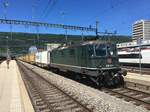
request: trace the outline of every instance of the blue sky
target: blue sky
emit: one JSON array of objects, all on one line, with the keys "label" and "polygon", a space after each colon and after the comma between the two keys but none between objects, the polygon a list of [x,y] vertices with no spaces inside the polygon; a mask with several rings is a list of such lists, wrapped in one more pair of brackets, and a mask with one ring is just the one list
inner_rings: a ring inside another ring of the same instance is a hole
[{"label": "blue sky", "polygon": [[[112,32],[117,29],[117,33],[123,35],[131,35],[132,31],[132,25],[136,20],[145,19],[150,19],[150,0],[7,0],[9,4],[8,8],[7,9],[7,18],[10,19],[28,20],[32,21],[36,21],[52,23],[75,25],[84,26],[95,25],[95,21],[97,20],[100,22],[99,27],[99,31],[104,32],[102,31],[109,30],[107,31]],[[27,26],[16,26],[12,25],[12,31],[19,32],[32,32],[37,33],[36,28]],[[64,30],[60,29],[39,28],[40,33],[64,33]],[[4,0],[0,0],[0,18],[4,18],[4,9],[3,4]],[[8,25],[0,25],[0,31],[10,31],[10,26]],[[69,34],[79,34],[82,32],[78,31],[68,31]],[[92,33],[86,32],[83,33],[86,34],[90,34]]]}]

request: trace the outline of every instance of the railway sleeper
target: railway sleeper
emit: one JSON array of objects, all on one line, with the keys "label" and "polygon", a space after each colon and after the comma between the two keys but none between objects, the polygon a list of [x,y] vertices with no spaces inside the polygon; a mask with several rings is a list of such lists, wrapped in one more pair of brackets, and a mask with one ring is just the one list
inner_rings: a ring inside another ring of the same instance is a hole
[{"label": "railway sleeper", "polygon": [[37,106],[44,105],[45,102],[43,101],[36,101],[36,104]]},{"label": "railway sleeper", "polygon": [[48,99],[48,102],[52,104],[55,103],[63,102],[68,101],[70,100],[66,100],[56,99],[58,100],[54,99]]},{"label": "railway sleeper", "polygon": [[77,104],[74,104],[70,105],[62,106],[64,105],[60,106],[62,105],[52,105],[56,107],[56,110],[65,110],[63,109],[68,110],[72,110],[79,107],[78,106]]}]

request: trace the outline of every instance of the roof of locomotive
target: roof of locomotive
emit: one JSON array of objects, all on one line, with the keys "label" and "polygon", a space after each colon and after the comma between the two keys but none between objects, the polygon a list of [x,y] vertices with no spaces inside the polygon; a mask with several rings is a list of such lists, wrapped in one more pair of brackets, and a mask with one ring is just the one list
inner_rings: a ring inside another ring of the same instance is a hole
[{"label": "roof of locomotive", "polygon": [[113,43],[108,43],[101,41],[86,41],[79,43],[75,44],[71,44],[67,45],[69,44],[65,44],[61,46],[60,46],[57,48],[55,49],[60,50],[70,48],[76,47],[89,45],[96,44],[111,44]]}]

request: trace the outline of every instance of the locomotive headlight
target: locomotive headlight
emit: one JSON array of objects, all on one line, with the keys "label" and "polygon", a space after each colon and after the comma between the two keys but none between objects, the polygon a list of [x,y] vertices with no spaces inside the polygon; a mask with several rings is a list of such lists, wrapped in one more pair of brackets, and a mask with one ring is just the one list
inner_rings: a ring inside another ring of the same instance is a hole
[{"label": "locomotive headlight", "polygon": [[110,58],[108,58],[107,61],[108,64],[112,64],[112,59]]}]

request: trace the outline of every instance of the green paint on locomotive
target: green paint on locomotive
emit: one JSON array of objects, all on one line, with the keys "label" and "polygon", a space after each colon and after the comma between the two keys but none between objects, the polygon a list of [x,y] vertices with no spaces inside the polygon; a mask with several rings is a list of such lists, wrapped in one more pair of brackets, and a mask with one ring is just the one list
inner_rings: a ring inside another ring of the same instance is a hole
[{"label": "green paint on locomotive", "polygon": [[[65,47],[61,47],[56,49],[51,52],[51,61],[52,63],[61,64],[76,66],[82,67],[93,68],[108,68],[119,67],[119,64],[117,52],[116,45],[112,44],[96,43],[92,44],[88,44],[74,45]],[[110,60],[111,62],[108,61]]]}]

